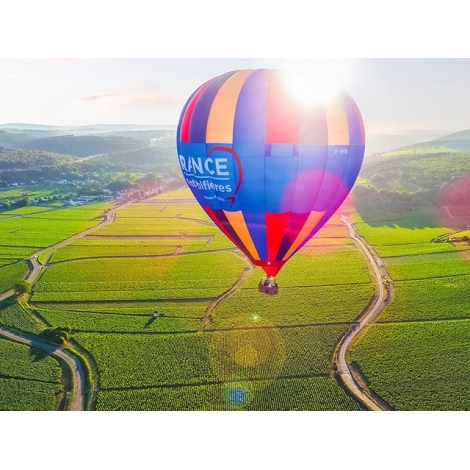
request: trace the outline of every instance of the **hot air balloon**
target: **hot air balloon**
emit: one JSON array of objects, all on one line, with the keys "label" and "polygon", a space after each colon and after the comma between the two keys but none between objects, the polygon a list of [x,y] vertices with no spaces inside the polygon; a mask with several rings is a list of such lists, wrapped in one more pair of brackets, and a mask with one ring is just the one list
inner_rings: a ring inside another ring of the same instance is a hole
[{"label": "hot air balloon", "polygon": [[219,228],[256,266],[260,266],[269,278],[269,288],[259,290],[268,293],[278,293],[274,278],[285,263],[329,220],[345,199],[354,185],[362,164],[365,145],[365,133],[360,111],[351,97],[345,92],[340,93],[327,103],[307,106],[290,95],[279,71],[265,69],[232,71],[211,79],[198,88],[189,98],[182,110],[177,130],[177,147],[179,163],[186,182],[200,205]]}]

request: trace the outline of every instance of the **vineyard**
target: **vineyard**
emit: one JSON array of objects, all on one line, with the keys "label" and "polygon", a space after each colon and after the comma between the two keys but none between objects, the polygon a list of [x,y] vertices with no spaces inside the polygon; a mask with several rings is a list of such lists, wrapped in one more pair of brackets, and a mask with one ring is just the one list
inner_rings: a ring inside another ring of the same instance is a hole
[{"label": "vineyard", "polygon": [[430,217],[419,217],[366,223],[361,221],[358,226],[361,235],[374,244],[376,250],[382,257],[387,270],[394,282],[394,298],[378,319],[378,324],[370,327],[351,352],[351,360],[356,362],[371,389],[397,410],[454,410],[469,409],[469,389],[465,379],[470,365],[465,353],[468,347],[470,339],[468,299],[468,290],[470,275],[470,261],[466,247],[453,245],[449,243],[431,243],[432,238],[452,231]]},{"label": "vineyard", "polygon": [[0,323],[7,326],[30,333],[38,334],[41,330],[36,320],[32,317],[31,312],[25,310],[15,301],[8,299],[0,303]]},{"label": "vineyard", "polygon": [[359,364],[361,370],[369,382],[370,387],[397,410],[468,410],[470,406],[470,389],[468,379],[470,372],[470,357],[467,352],[470,345],[470,322],[466,320],[458,321],[439,321],[420,323],[409,323],[372,326],[351,352],[351,359]]},{"label": "vineyard", "polygon": [[158,200],[163,199],[163,200],[176,199],[193,199],[194,201],[194,197],[192,193],[189,188],[183,188],[185,189],[180,189],[172,191],[167,192],[153,197],[152,199]]},{"label": "vineyard", "polygon": [[18,263],[5,265],[0,264],[0,293],[9,289],[26,272],[27,266],[22,260],[42,248],[50,246],[79,232],[99,224],[103,220],[102,215],[103,211],[109,204],[100,203],[81,207],[63,209],[59,208],[29,206],[11,211],[0,221],[0,259],[18,260]]},{"label": "vineyard", "polygon": [[470,314],[468,289],[470,284],[470,276],[458,276],[454,277],[447,277],[405,281],[395,283],[395,298],[378,320],[384,322],[410,321],[444,319],[469,318]]},{"label": "vineyard", "polygon": [[155,259],[144,258],[128,259],[94,259],[54,265],[48,269],[35,288],[32,302],[55,301],[137,300],[213,298],[228,289],[235,279],[239,276],[246,266],[244,261],[230,253],[210,253],[193,256],[170,257]]},{"label": "vineyard", "polygon": [[[63,325],[70,326],[75,332],[124,332],[151,333],[196,332],[200,326],[201,320],[208,306],[208,302],[196,302],[180,303],[176,302],[140,303],[124,303],[115,304],[110,303],[100,304],[80,304],[66,305],[58,303],[41,304],[40,309],[41,315],[50,325]],[[152,313],[156,310],[163,313],[164,317],[156,319],[152,317]]]},{"label": "vineyard", "polygon": [[[37,313],[23,309],[18,303],[6,301],[0,305],[0,323],[39,335],[43,322],[53,327],[70,327],[74,340],[92,356],[100,374],[97,409],[194,409],[245,410],[363,409],[338,386],[332,366],[333,353],[340,339],[372,299],[375,290],[363,256],[349,238],[346,227],[336,215],[279,273],[280,295],[272,297],[259,295],[257,285],[264,272],[251,268],[241,253],[220,233],[197,204],[190,202],[164,202],[133,203],[117,211],[116,221],[51,253],[46,270],[34,287],[31,304]],[[434,221],[427,212],[419,212],[415,218],[390,216],[367,214],[367,219],[354,214],[360,234],[370,240],[382,258],[394,282],[394,298],[377,321],[354,346],[349,357],[375,392],[396,409],[464,409],[468,406],[463,381],[456,375],[457,367],[470,368],[470,362],[462,360],[470,335],[467,293],[470,265],[466,244],[430,243],[431,238],[451,230]],[[4,218],[1,223],[20,234],[26,218],[39,230],[52,229],[43,237],[52,237],[55,223],[63,225],[62,237],[100,222],[100,213],[89,207],[25,213],[18,219]],[[46,410],[55,407],[62,386],[45,369],[37,368],[38,376],[28,376],[28,361],[17,367],[23,375],[9,377],[18,359],[0,372],[8,394],[20,381],[27,382],[25,397],[11,407],[30,407],[40,397]],[[19,244],[0,247],[0,272],[11,269],[8,284],[27,268],[21,259],[35,249]],[[238,279],[244,279],[235,291],[228,291]],[[225,292],[231,292],[223,301],[215,301]],[[233,396],[243,396],[243,403],[234,401]],[[43,244],[38,234],[36,244]]]},{"label": "vineyard", "polygon": [[17,262],[6,266],[0,267],[0,293],[4,292],[13,286],[15,282],[21,278],[25,274],[27,270],[27,264],[21,260]]},{"label": "vineyard", "polygon": [[[278,275],[283,294],[273,298],[259,295],[256,288],[262,272],[256,268],[242,285],[215,310],[213,324],[201,321],[216,298],[228,290],[249,267],[245,259],[214,225],[198,223],[209,219],[195,203],[149,203],[131,204],[118,211],[115,222],[54,252],[47,269],[35,287],[31,301],[41,318],[51,326],[69,326],[74,333],[74,339],[91,354],[98,367],[100,386],[97,409],[198,409],[239,409],[226,396],[232,383],[240,381],[249,389],[250,401],[243,404],[244,409],[362,409],[338,385],[332,374],[332,355],[338,341],[369,302],[374,292],[364,259],[351,243],[344,225],[335,217]],[[164,315],[156,318],[152,315],[156,309]],[[199,334],[203,324],[205,333]]]},{"label": "vineyard", "polygon": [[56,395],[61,394],[62,388],[60,383],[61,371],[56,361],[49,357],[42,357],[38,360],[34,353],[26,346],[0,339],[0,381],[0,410],[54,410],[56,402]]},{"label": "vineyard", "polygon": [[[356,410],[361,410],[360,406],[340,389],[334,379],[322,377],[279,379],[253,396],[251,401],[242,407],[234,404],[228,404],[223,400],[224,392],[227,393],[220,384],[179,387],[161,387],[139,390],[129,390],[105,391],[100,393],[97,406],[97,410],[117,410],[121,411],[132,410],[184,410],[188,411],[201,410],[230,410],[234,409],[284,411],[284,410],[301,411],[308,410],[312,411],[339,410],[345,411]],[[237,390],[238,386],[236,383],[231,389]],[[228,390],[230,394],[230,385]]]}]

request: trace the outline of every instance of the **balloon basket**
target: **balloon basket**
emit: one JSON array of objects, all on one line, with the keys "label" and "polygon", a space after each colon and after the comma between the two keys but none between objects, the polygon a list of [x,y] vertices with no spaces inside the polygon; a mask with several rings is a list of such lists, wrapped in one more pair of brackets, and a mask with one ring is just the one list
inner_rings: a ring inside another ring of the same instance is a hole
[{"label": "balloon basket", "polygon": [[258,285],[258,292],[268,295],[277,295],[279,291],[279,288],[277,283],[273,277],[266,277],[262,278]]}]

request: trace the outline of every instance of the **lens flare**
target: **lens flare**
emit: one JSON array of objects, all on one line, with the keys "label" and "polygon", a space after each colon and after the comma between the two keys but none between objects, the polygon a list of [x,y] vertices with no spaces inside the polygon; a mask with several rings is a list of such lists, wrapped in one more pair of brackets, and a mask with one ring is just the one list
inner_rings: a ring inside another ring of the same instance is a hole
[{"label": "lens flare", "polygon": [[217,330],[212,333],[209,345],[209,356],[211,367],[218,378],[223,382],[222,393],[225,402],[234,406],[244,406],[252,400],[255,393],[272,383],[279,375],[284,365],[285,359],[285,345],[280,331],[271,323],[262,318],[257,314],[246,315],[219,321]]},{"label": "lens flare", "polygon": [[242,408],[248,405],[252,400],[254,395],[252,390],[250,390],[250,383],[234,382],[222,384],[222,391],[223,399],[225,403],[234,407]]}]

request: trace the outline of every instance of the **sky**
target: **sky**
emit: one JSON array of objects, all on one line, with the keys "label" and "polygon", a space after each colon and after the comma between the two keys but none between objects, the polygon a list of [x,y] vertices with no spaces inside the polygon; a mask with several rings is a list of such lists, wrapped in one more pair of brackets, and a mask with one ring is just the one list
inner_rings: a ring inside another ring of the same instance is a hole
[{"label": "sky", "polygon": [[465,59],[324,59],[192,59],[0,59],[0,123],[29,123],[49,125],[125,124],[176,125],[182,106],[191,93],[206,80],[231,70],[250,68],[279,68],[297,71],[301,68],[312,79],[323,77],[322,85],[333,82],[350,93],[361,110],[367,129],[375,133],[397,134],[408,133],[418,130],[441,130],[445,133],[470,128],[470,60]]}]

